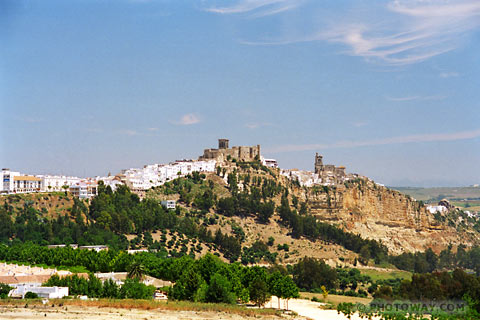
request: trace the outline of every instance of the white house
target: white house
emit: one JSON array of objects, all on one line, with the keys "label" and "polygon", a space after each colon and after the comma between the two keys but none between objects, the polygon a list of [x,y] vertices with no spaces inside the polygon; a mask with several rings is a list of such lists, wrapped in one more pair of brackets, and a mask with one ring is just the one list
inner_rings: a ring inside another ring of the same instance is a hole
[{"label": "white house", "polygon": [[26,284],[11,284],[10,286],[15,287],[9,293],[8,297],[19,297],[24,298],[27,292],[31,292],[36,294],[40,297],[44,298],[55,299],[64,298],[62,297],[68,296],[69,292],[69,287],[42,287],[41,284],[35,283],[28,283]]},{"label": "white house", "polygon": [[37,175],[37,177],[41,179],[42,183],[41,184],[41,191],[45,192],[62,191],[64,186],[68,186],[69,187],[75,184],[80,183],[82,179],[78,177],[69,176],[49,175]]},{"label": "white house", "polygon": [[81,199],[86,199],[91,198],[97,195],[97,188],[98,186],[96,182],[85,182],[81,182],[76,184],[69,187],[69,191],[75,196]]},{"label": "white house", "polygon": [[165,201],[161,201],[161,205],[167,209],[175,209],[176,207],[176,201],[174,200],[163,200]]},{"label": "white house", "polygon": [[263,158],[262,156],[262,164],[268,167],[277,168],[278,168],[278,163],[276,159],[271,159]]},{"label": "white house", "polygon": [[0,188],[0,192],[3,193],[12,193],[14,189],[14,180],[15,176],[19,176],[20,174],[19,172],[9,171],[11,170],[7,168],[3,168],[0,174],[1,181]]},{"label": "white house", "polygon": [[41,189],[41,179],[34,176],[22,175],[18,175],[13,177],[13,185],[14,187],[12,192],[15,193],[22,193],[39,192]]},{"label": "white house", "polygon": [[436,206],[427,206],[426,209],[432,214],[437,213],[435,212],[445,213],[443,212],[448,212],[448,208],[444,206],[438,205]]},{"label": "white house", "polygon": [[153,187],[156,187],[164,184],[164,183],[173,179],[191,174],[196,171],[201,172],[214,172],[216,167],[216,160],[210,160],[202,161],[194,160],[180,160],[167,164],[158,164],[146,165],[142,168],[133,168],[122,170],[121,174],[116,177],[127,185],[135,192],[145,191]]}]

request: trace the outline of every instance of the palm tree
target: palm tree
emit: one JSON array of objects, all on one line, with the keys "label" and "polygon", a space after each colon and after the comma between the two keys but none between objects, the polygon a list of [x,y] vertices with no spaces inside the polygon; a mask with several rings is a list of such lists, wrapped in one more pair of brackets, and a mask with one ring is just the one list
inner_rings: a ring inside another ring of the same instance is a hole
[{"label": "palm tree", "polygon": [[142,280],[144,276],[145,272],[145,268],[143,264],[137,261],[134,261],[130,264],[127,276],[127,278],[132,279]]}]

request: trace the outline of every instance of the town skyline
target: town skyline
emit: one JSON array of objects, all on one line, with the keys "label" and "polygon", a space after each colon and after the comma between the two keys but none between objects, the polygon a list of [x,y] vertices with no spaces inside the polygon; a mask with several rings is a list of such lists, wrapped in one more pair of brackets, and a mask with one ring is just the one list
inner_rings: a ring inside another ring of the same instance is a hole
[{"label": "town skyline", "polygon": [[278,0],[264,1],[239,0],[226,3],[207,0],[189,2],[136,0],[66,2],[52,1],[4,1],[0,7],[0,37],[3,43],[0,83],[0,115],[3,120],[0,130],[0,166],[32,174],[61,174],[85,177],[101,176],[154,163],[167,163],[180,159],[196,159],[205,148],[215,147],[218,138],[229,138],[232,145],[262,145],[262,156],[277,159],[280,167],[313,171],[312,159],[317,151],[330,163],[346,166],[349,170],[389,186],[466,186],[480,183],[480,95],[479,91],[480,6],[476,1],[464,0],[458,2],[405,0],[352,3]]}]

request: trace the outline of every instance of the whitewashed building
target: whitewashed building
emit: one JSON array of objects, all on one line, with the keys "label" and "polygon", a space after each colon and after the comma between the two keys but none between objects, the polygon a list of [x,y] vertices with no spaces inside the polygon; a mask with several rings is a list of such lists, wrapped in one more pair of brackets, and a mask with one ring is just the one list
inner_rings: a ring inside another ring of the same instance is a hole
[{"label": "whitewashed building", "polygon": [[13,192],[14,188],[14,178],[15,176],[19,176],[21,174],[18,172],[14,172],[7,168],[3,168],[0,174],[1,181],[0,188],[0,192],[3,193],[9,193]]},{"label": "whitewashed building", "polygon": [[69,190],[72,195],[77,197],[81,199],[88,199],[93,197],[97,195],[97,188],[98,186],[96,182],[87,181],[83,181],[69,187]]},{"label": "whitewashed building", "polygon": [[162,202],[161,200],[161,205],[167,209],[175,209],[176,207],[176,201],[174,200],[163,200]]},{"label": "whitewashed building", "polygon": [[276,159],[271,159],[263,158],[262,156],[262,164],[268,167],[277,168],[278,168],[278,163]]},{"label": "whitewashed building", "polygon": [[448,208],[444,206],[440,205],[434,206],[429,205],[431,206],[427,206],[426,209],[432,214],[439,212],[439,213],[443,213],[448,212]]},{"label": "whitewashed building", "polygon": [[35,283],[27,283],[25,284],[11,284],[10,286],[15,287],[9,293],[8,297],[19,297],[24,298],[27,292],[31,292],[37,294],[40,298],[59,299],[69,295],[69,287],[42,287],[41,284]]},{"label": "whitewashed building", "polygon": [[166,182],[195,172],[214,172],[216,167],[216,160],[210,160],[200,161],[194,160],[176,160],[178,161],[167,164],[157,164],[147,165],[142,168],[133,168],[122,170],[121,174],[117,175],[117,179],[123,181],[126,185],[130,187],[133,192],[140,192],[162,185]]},{"label": "whitewashed building", "polygon": [[70,187],[71,186],[79,183],[83,180],[78,177],[69,176],[51,175],[37,175],[37,177],[41,179],[41,191],[45,192],[64,191],[64,186]]}]

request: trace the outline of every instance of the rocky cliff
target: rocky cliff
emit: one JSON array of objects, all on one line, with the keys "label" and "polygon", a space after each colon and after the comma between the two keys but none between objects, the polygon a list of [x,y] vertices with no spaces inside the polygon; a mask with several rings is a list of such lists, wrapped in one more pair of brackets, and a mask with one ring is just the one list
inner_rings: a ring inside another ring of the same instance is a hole
[{"label": "rocky cliff", "polygon": [[360,179],[335,187],[315,187],[304,190],[302,195],[307,202],[311,213],[320,220],[342,226],[349,231],[357,233],[366,238],[380,240],[394,253],[422,251],[429,247],[438,252],[451,244],[456,245],[461,244],[472,245],[479,239],[478,233],[464,228],[460,231],[457,225],[435,219],[434,215],[425,210],[423,204],[397,191],[380,186],[369,180]]}]

